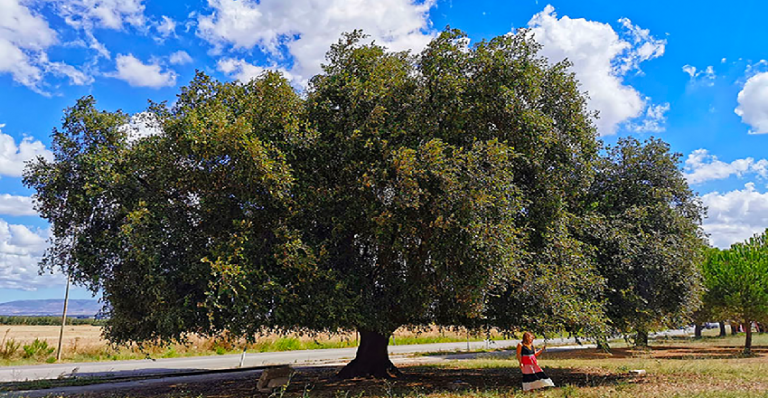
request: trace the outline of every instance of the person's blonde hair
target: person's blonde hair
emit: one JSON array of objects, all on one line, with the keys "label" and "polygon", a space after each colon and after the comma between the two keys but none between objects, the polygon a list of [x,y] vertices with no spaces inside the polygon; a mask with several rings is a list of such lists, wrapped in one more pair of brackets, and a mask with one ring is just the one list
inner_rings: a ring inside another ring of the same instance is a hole
[{"label": "person's blonde hair", "polygon": [[534,335],[530,332],[524,332],[522,338],[522,343],[525,344],[532,344],[534,337]]}]

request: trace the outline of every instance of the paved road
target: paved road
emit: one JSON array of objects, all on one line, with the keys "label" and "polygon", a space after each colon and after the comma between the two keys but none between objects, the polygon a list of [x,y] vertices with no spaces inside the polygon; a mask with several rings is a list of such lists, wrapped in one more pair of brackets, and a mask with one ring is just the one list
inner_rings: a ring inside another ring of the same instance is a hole
[{"label": "paved road", "polygon": [[[238,367],[241,355],[236,354],[215,356],[173,358],[117,361],[101,362],[71,363],[9,367],[0,368],[0,382],[52,379],[75,376],[84,377],[121,377],[179,373],[200,370],[230,369]],[[243,367],[290,364],[301,365],[344,361],[354,357],[356,348],[309,350],[266,353],[248,353]],[[467,350],[468,342],[446,343],[389,346],[389,353],[393,356],[425,352],[456,351]],[[470,342],[469,347],[473,350],[488,348],[498,349],[516,346],[519,340],[506,340],[489,342]],[[573,339],[556,339],[548,341],[550,345],[573,344]]]}]

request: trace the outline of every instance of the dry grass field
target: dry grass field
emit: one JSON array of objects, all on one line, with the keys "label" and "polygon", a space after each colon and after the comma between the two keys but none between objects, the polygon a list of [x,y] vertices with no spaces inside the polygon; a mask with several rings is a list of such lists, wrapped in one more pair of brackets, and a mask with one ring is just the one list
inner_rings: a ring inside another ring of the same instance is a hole
[{"label": "dry grass field", "polygon": [[[27,343],[34,341],[35,339],[46,340],[53,345],[58,341],[60,326],[13,325],[0,325],[0,340],[4,336],[8,339],[12,339],[20,342]],[[65,345],[72,345],[79,341],[85,344],[104,344],[105,342],[101,337],[101,327],[89,325],[79,325],[75,326],[65,326],[64,339]]]}]

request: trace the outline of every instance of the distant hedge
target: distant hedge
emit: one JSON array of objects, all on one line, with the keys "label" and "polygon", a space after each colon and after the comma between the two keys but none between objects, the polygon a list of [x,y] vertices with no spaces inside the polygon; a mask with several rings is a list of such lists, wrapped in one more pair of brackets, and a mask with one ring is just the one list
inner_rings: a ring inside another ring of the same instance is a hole
[{"label": "distant hedge", "polygon": [[[0,316],[0,325],[61,325],[61,317],[49,316]],[[105,320],[92,318],[83,318],[67,317],[67,325],[87,325],[102,326]]]}]

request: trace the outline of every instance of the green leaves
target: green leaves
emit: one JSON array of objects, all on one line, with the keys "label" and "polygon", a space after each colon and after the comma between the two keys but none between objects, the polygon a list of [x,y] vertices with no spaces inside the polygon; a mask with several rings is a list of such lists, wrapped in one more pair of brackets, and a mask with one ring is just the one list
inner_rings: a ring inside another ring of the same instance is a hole
[{"label": "green leaves", "polygon": [[54,163],[39,159],[29,167],[24,181],[37,191],[40,213],[53,223],[53,246],[44,258],[46,268],[65,267],[80,282],[103,292],[109,316],[107,336],[117,342],[184,338],[186,333],[218,334],[226,332],[251,338],[265,329],[330,330],[353,327],[385,334],[407,324],[525,327],[540,331],[559,329],[594,335],[603,332],[607,308],[629,308],[624,321],[637,314],[671,314],[686,306],[697,282],[685,282],[697,240],[699,210],[664,143],[654,141],[644,145],[626,141],[601,160],[592,119],[567,63],[551,64],[538,54],[539,47],[525,31],[470,45],[463,32],[444,31],[420,54],[394,53],[374,44],[364,44],[362,32],[349,33],[330,49],[324,69],[300,96],[280,74],[268,72],[247,83],[217,81],[199,72],[172,105],[152,103],[145,114],[157,124],[158,134],[139,139],[129,136],[127,114],[97,111],[94,98],[86,97],[67,110],[61,130],[53,130]]},{"label": "green leaves", "polygon": [[607,282],[606,298],[608,313],[614,327],[625,332],[679,324],[697,307],[701,286],[697,267],[703,242],[700,226],[703,208],[699,200],[691,191],[678,167],[679,155],[670,153],[668,144],[652,138],[642,143],[634,139],[620,139],[616,146],[607,148],[605,156],[598,164],[596,177],[587,200],[592,210],[589,222],[585,224],[585,241],[594,245],[598,268]]},{"label": "green leaves", "polygon": [[702,267],[702,271],[707,291],[704,297],[705,305],[710,306],[725,317],[747,322],[756,321],[763,321],[768,319],[768,245],[766,241],[768,230],[762,234],[756,235],[742,243],[736,243],[726,250],[711,249]]}]

